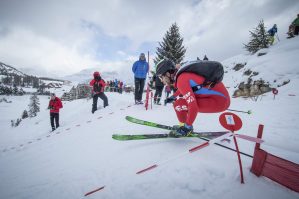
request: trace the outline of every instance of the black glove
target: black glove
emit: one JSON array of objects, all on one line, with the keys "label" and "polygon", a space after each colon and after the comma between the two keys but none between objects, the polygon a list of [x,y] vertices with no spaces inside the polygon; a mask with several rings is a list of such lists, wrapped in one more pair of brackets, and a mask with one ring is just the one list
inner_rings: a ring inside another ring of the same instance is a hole
[{"label": "black glove", "polygon": [[171,103],[175,101],[176,99],[176,97],[172,96],[167,98],[164,100],[164,105],[168,104],[166,103]]},{"label": "black glove", "polygon": [[52,106],[48,106],[48,110],[49,108],[51,110],[55,108]]}]

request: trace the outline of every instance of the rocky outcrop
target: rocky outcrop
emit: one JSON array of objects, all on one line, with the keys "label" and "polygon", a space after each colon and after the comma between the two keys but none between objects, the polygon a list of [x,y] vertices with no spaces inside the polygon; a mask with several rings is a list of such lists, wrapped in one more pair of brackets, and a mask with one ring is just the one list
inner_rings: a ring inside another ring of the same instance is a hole
[{"label": "rocky outcrop", "polygon": [[243,63],[240,63],[236,64],[233,68],[233,70],[238,71],[243,68],[244,68],[247,63],[241,64]]},{"label": "rocky outcrop", "polygon": [[250,80],[249,78],[247,83],[243,82],[239,85],[237,90],[234,92],[233,97],[252,97],[260,95],[267,92],[271,91],[272,89],[269,84],[270,83],[265,83],[265,81],[263,80],[257,80],[253,82],[252,82],[251,78]]}]

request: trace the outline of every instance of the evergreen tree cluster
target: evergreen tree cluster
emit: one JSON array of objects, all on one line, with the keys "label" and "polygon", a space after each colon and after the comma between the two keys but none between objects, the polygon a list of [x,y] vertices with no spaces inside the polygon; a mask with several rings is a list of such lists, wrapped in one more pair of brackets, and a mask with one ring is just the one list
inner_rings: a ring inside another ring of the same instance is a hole
[{"label": "evergreen tree cluster", "polygon": [[17,118],[16,120],[11,120],[11,127],[18,127],[22,120],[23,120],[29,117],[33,117],[37,116],[37,112],[41,111],[40,110],[40,104],[39,99],[35,93],[34,95],[30,97],[30,102],[28,106],[29,106],[29,111],[25,110],[22,113],[21,118]]},{"label": "evergreen tree cluster", "polygon": [[[12,74],[8,74],[1,78],[1,82],[5,85],[9,85],[10,86],[14,85],[23,87],[27,87],[32,86],[34,88],[39,88],[40,81],[38,77],[33,76],[29,76],[27,75],[23,77],[15,74],[11,75]],[[2,75],[4,75],[3,73]]]},{"label": "evergreen tree cluster", "polygon": [[268,48],[270,44],[270,37],[265,28],[263,20],[261,20],[258,25],[253,31],[249,31],[250,33],[250,42],[249,40],[248,44],[244,44],[246,50],[251,53],[253,54],[257,52],[259,50],[264,48]]},{"label": "evergreen tree cluster", "polygon": [[178,25],[175,23],[171,25],[171,26],[165,35],[162,42],[159,42],[159,47],[157,47],[157,51],[156,52],[157,56],[154,60],[155,64],[159,62],[162,59],[167,58],[171,60],[175,63],[181,63],[183,60],[186,52],[186,48],[183,45],[183,39],[180,34]]},{"label": "evergreen tree cluster", "polygon": [[0,95],[24,95],[25,93],[25,91],[21,88],[19,89],[15,84],[13,87],[4,85],[0,83]]}]

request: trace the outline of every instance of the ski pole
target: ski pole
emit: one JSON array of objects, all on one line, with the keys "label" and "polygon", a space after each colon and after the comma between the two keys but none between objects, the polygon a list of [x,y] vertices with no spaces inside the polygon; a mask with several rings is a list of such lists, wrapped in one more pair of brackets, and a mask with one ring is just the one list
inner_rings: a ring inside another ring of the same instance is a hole
[{"label": "ski pole", "polygon": [[[227,149],[232,151],[237,152],[237,150],[229,147],[221,144],[219,143],[213,143],[216,145]],[[241,154],[248,157],[253,158],[253,156],[251,155],[240,151],[240,155]],[[206,141],[209,141],[209,139],[205,138],[201,137],[203,138],[199,138]]]},{"label": "ski pole", "polygon": [[227,109],[229,111],[238,112],[250,114],[253,112],[251,110],[245,111],[237,110],[231,109]]},{"label": "ski pole", "polygon": [[277,39],[280,43],[280,40],[277,34],[276,35]]}]

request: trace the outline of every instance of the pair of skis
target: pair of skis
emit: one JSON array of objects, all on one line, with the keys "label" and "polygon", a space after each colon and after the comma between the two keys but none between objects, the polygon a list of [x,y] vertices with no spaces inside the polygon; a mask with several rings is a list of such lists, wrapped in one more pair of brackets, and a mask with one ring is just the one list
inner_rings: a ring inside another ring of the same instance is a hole
[{"label": "pair of skis", "polygon": [[[113,139],[121,141],[135,140],[152,139],[176,138],[180,138],[169,133],[165,133],[163,134],[140,134],[136,135],[132,134],[127,135],[119,134],[113,134],[112,137]],[[216,131],[214,132],[194,132],[190,135],[186,137],[181,136],[183,137],[182,138],[199,138],[203,140],[208,141],[214,139],[223,135],[230,132],[226,131]],[[168,130],[173,130],[173,127],[165,125],[147,121],[135,118],[130,116],[126,116],[126,120],[130,122],[142,125]],[[234,136],[250,141],[260,143],[264,142],[263,141],[263,140],[244,135],[236,134],[234,134]],[[213,143],[216,145],[227,149],[236,152],[236,149],[223,145],[219,143]],[[253,158],[253,156],[249,154],[242,152],[240,152],[240,154]]]},{"label": "pair of skis", "polygon": [[[161,134],[147,134],[131,135],[113,134],[112,137],[113,139],[121,141],[132,140],[152,139],[172,138],[178,138],[183,137],[183,136],[174,136],[173,134],[169,133],[165,133]],[[216,132],[194,132],[188,136],[183,138],[203,138],[206,140],[210,140],[228,133],[228,131],[218,131]],[[158,128],[168,130],[173,130],[173,127],[156,123],[138,119],[130,116],[126,116],[126,120],[130,122],[142,125]]]}]

